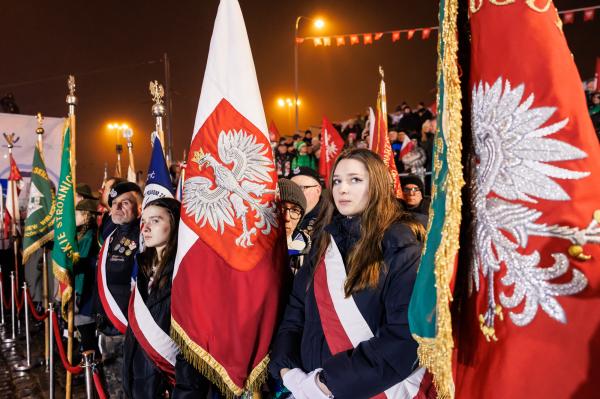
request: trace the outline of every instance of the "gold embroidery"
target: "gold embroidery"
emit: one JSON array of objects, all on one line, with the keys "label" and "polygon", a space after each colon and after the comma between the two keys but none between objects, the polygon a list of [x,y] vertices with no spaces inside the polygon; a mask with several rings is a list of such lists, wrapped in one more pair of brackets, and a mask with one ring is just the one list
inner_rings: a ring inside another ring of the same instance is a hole
[{"label": "gold embroidery", "polygon": [[536,5],[536,1],[534,0],[526,0],[526,4],[533,10],[542,13],[548,11],[552,3],[552,0],[547,0],[547,4],[544,7],[540,8]]},{"label": "gold embroidery", "polygon": [[484,0],[480,0],[480,3],[477,7],[477,0],[471,0],[469,1],[470,5],[469,4],[470,11],[473,15],[474,14],[480,10],[483,5]]},{"label": "gold embroidery", "polygon": [[227,399],[234,399],[244,394],[245,391],[252,392],[256,391],[266,380],[267,376],[267,367],[269,360],[268,355],[255,366],[248,377],[244,387],[237,386],[232,380],[224,367],[210,354],[192,340],[172,316],[171,321],[171,338],[176,342],[185,358],[189,362],[218,388]]},{"label": "gold embroidery", "polygon": [[490,0],[490,3],[500,6],[507,5],[515,3],[516,0]]},{"label": "gold embroidery", "polygon": [[[450,304],[452,297],[450,283],[454,270],[459,244],[458,240],[461,220],[461,190],[464,183],[461,160],[462,148],[461,138],[462,120],[461,91],[457,57],[458,45],[457,20],[458,0],[446,0],[441,32],[438,43],[438,88],[441,79],[443,79],[445,90],[442,107],[442,123],[438,125],[436,148],[434,163],[436,178],[442,165],[440,146],[442,142],[441,132],[446,142],[447,176],[443,183],[446,193],[446,210],[445,221],[441,234],[442,239],[434,257],[434,269],[437,298],[436,315],[436,338],[424,338],[412,335],[419,344],[418,353],[420,364],[425,367],[432,373],[439,399],[454,398],[455,392],[452,370],[452,359],[453,343]],[[483,1],[477,6],[476,0],[470,0],[471,11],[476,12],[482,7]],[[443,40],[444,46],[443,54],[441,54],[441,44]],[[438,104],[440,104],[440,95],[438,91]]]}]

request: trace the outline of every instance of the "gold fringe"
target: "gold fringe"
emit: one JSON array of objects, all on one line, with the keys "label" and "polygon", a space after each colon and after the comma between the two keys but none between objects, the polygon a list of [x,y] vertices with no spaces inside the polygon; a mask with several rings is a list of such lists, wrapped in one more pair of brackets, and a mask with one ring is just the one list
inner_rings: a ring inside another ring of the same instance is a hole
[{"label": "gold fringe", "polygon": [[267,367],[269,360],[268,354],[252,371],[245,382],[245,387],[240,387],[233,382],[224,367],[210,354],[192,340],[174,318],[171,318],[171,337],[178,345],[184,357],[202,374],[212,383],[214,384],[227,399],[234,399],[242,395],[246,391],[252,392],[258,390],[267,378]]},{"label": "gold fringe", "polygon": [[22,263],[25,264],[31,255],[49,241],[53,239],[54,235],[54,230],[52,230],[32,244],[26,248],[23,249],[22,256]]},{"label": "gold fringe", "polygon": [[[453,344],[450,304],[452,297],[450,286],[459,245],[458,239],[460,231],[462,198],[461,191],[464,182],[461,159],[462,149],[462,106],[461,102],[462,96],[457,62],[458,40],[457,26],[458,0],[446,0],[441,33],[438,43],[438,87],[442,78],[445,88],[442,105],[438,94],[438,108],[442,110],[442,123],[438,125],[437,137],[443,132],[446,138],[447,179],[444,183],[446,190],[446,219],[441,233],[442,238],[435,256],[435,266],[434,270],[437,296],[436,317],[436,338],[424,338],[413,335],[419,345],[418,354],[420,364],[428,369],[433,374],[433,380],[439,399],[453,399],[455,395],[455,388],[452,371],[452,358]],[[436,151],[434,162],[435,171],[437,176],[443,162],[439,158],[440,152]],[[440,53],[442,40],[444,44],[443,54]]]}]

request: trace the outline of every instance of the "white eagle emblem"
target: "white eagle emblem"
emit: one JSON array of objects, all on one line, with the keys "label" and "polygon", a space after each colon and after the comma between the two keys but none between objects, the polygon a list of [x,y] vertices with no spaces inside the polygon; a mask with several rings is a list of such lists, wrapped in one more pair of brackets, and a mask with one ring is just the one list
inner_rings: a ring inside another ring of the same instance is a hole
[{"label": "white eagle emblem", "polygon": [[324,136],[325,140],[326,158],[328,162],[334,159],[335,155],[338,153],[338,149],[334,141],[331,140],[330,136],[328,131],[326,129]]},{"label": "white eagle emblem", "polygon": [[[267,155],[270,149],[257,142],[256,137],[241,130],[235,131],[221,132],[218,138],[218,161],[211,153],[204,153],[201,149],[194,153],[192,161],[198,163],[200,170],[205,166],[212,168],[214,173],[214,180],[201,176],[191,177],[185,181],[183,189],[183,204],[186,214],[194,217],[196,223],[201,223],[200,227],[206,226],[207,221],[215,231],[223,233],[225,225],[235,227],[235,218],[241,221],[243,232],[235,241],[236,245],[246,248],[253,245],[252,236],[259,230],[267,236],[273,227],[277,227],[276,209],[274,204],[262,202],[262,195],[276,192],[268,189],[266,183],[273,182],[269,173],[273,170],[273,162]],[[247,221],[249,210],[255,211],[255,221]]]},{"label": "white eagle emblem", "polygon": [[[510,318],[516,326],[525,326],[532,321],[540,308],[553,319],[566,324],[566,315],[557,297],[576,294],[587,286],[587,277],[577,269],[572,269],[565,253],[553,253],[554,262],[552,266],[540,266],[540,253],[536,250],[525,255],[529,236],[553,237],[568,240],[574,246],[600,242],[600,230],[596,216],[585,229],[570,226],[548,225],[536,222],[544,213],[521,203],[537,204],[536,198],[552,201],[569,201],[571,196],[553,179],[583,179],[590,172],[573,171],[547,163],[587,158],[587,153],[565,142],[546,137],[561,130],[568,122],[568,118],[552,124],[542,127],[555,111],[555,107],[531,108],[534,100],[533,94],[523,101],[524,84],[512,89],[509,81],[500,78],[491,86],[482,82],[472,88],[472,123],[477,164],[473,203],[476,223],[474,250],[475,255],[471,270],[474,287],[479,290],[479,271],[487,280],[488,309],[479,319],[482,330],[487,339],[495,339],[494,320],[497,315],[502,320],[502,307],[496,303],[494,276],[504,264],[506,272],[497,284],[501,287],[514,287],[508,296],[505,289],[500,289],[497,295],[502,306],[510,309]],[[553,282],[571,269],[570,280]]]}]

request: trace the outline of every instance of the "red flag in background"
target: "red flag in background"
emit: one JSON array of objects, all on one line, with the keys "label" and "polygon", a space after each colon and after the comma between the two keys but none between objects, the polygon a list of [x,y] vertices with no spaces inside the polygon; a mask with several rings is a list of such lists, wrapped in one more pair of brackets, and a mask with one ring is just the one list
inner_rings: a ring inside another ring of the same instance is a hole
[{"label": "red flag in background", "polygon": [[271,120],[268,129],[270,136],[271,136],[270,139],[272,142],[278,142],[281,136],[275,124],[274,120]]},{"label": "red flag in background", "polygon": [[383,161],[388,167],[394,183],[394,189],[397,198],[402,198],[402,192],[391,146],[388,135],[387,122],[387,114],[386,95],[385,84],[383,76],[383,69],[379,67],[381,78],[379,91],[377,99],[377,108],[375,117],[371,124],[370,141],[370,150],[380,155]]},{"label": "red flag in background", "polygon": [[8,180],[6,203],[6,211],[10,217],[11,223],[11,230],[14,235],[20,228],[20,224],[19,195],[21,187],[22,177],[17,165],[11,152],[9,154],[10,170]]},{"label": "red flag in background", "polygon": [[600,376],[600,204],[597,191],[600,186],[600,149],[587,111],[578,73],[561,28],[560,19],[552,2],[521,2],[498,5],[486,1],[471,13],[471,117],[475,160],[473,190],[474,226],[473,259],[469,276],[469,298],[456,316],[461,321],[457,337],[458,357],[456,383],[456,398],[597,398]]},{"label": "red flag in background", "polygon": [[329,177],[331,173],[333,165],[336,159],[343,150],[344,141],[335,128],[327,118],[323,117],[321,136],[321,154],[319,160],[319,173],[324,179],[327,186],[329,187]]},{"label": "red flag in background", "polygon": [[275,203],[277,178],[264,113],[249,42],[241,10],[237,0],[221,0],[215,22],[194,128],[183,187],[182,210],[172,292],[172,336],[179,345],[185,358],[219,388],[226,397],[240,396],[246,391],[256,391],[266,376],[269,347],[281,306],[286,245]]}]

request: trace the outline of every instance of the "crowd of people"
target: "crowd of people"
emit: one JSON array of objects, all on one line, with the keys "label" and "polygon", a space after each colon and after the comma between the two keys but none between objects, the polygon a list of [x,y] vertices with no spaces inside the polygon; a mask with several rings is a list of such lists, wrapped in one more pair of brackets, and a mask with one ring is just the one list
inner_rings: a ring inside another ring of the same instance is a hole
[{"label": "crowd of people", "polygon": [[[328,182],[317,172],[320,147],[319,137],[310,131],[273,142],[274,156],[278,173],[278,208],[285,225],[289,270],[295,278],[286,309],[272,344],[269,382],[265,386],[264,397],[292,398],[368,398],[399,384],[408,384],[416,369],[416,342],[412,339],[406,320],[407,307],[416,274],[429,208],[424,178],[435,122],[430,112],[424,108],[414,113],[404,106],[401,118],[389,117],[390,139],[398,169],[403,173],[402,182],[403,199],[397,199],[390,184],[388,169],[377,155],[367,149],[368,131],[364,118],[336,126],[346,140],[345,151],[337,159]],[[111,397],[148,398],[174,397],[179,398],[220,397],[214,386],[181,355],[177,356],[174,376],[165,373],[145,350],[131,325],[120,325],[118,317],[131,318],[132,292],[139,293],[156,324],[168,335],[171,327],[171,289],[181,208],[180,202],[172,198],[159,198],[144,204],[143,185],[118,177],[109,177],[97,196],[88,184],[79,183],[76,189],[76,224],[80,258],[74,267],[75,323],[78,354],[91,350],[98,354],[105,386]],[[368,338],[353,347],[341,347],[330,342],[326,319],[319,317],[323,299],[317,288],[323,272],[331,267],[342,269],[343,299],[355,302]],[[24,268],[36,305],[41,310],[41,249],[25,263]],[[182,169],[175,163],[170,169],[174,191]],[[410,154],[420,153],[422,170],[416,170]],[[50,286],[55,300],[61,300],[56,282]],[[411,151],[402,154],[402,147],[409,142],[415,143]],[[336,259],[329,261],[326,255],[333,251]]]},{"label": "crowd of people", "polygon": [[[395,112],[388,115],[388,135],[394,155],[395,166],[402,177],[411,174],[417,175],[423,182],[426,194],[430,194],[432,156],[433,152],[433,140],[436,128],[435,114],[421,102],[414,111],[407,103],[403,103],[397,107]],[[308,167],[318,171],[318,165],[321,154],[321,134],[314,134],[311,129],[304,132],[299,132],[289,137],[283,137],[278,140],[272,136],[277,172],[280,177],[289,177],[292,170],[298,167]],[[369,148],[369,112],[363,115],[359,114],[355,118],[333,125],[344,140],[344,149],[363,148]]]}]

